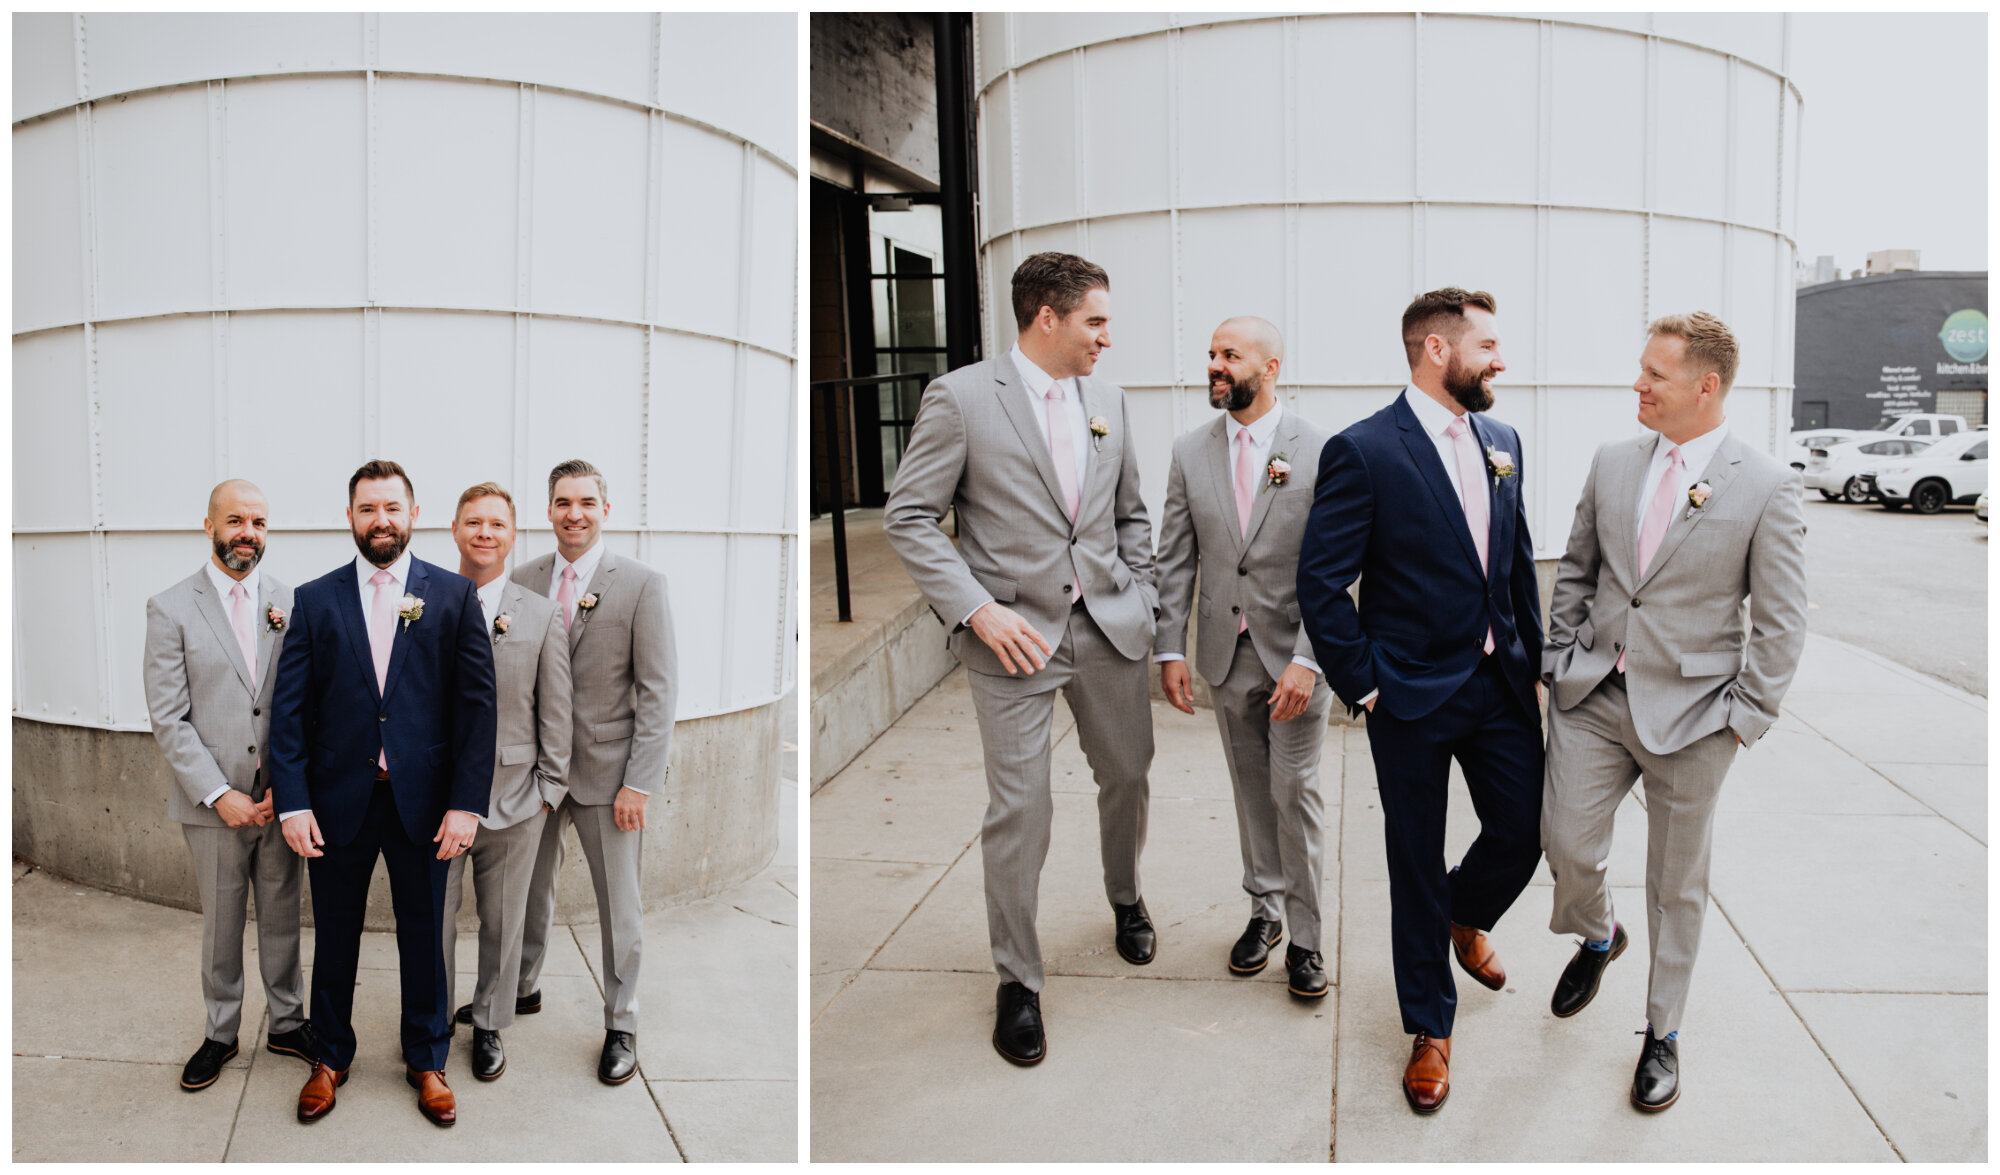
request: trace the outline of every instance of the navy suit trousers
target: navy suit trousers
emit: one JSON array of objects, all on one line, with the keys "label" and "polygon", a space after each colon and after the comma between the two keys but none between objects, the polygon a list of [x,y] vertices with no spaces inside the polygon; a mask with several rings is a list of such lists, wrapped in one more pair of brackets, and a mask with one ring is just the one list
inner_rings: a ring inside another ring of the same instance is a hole
[{"label": "navy suit trousers", "polygon": [[377,781],[359,833],[348,844],[322,846],[322,857],[308,859],[315,927],[310,1021],[319,1042],[320,1059],[337,1071],[349,1068],[357,1051],[352,1015],[359,950],[371,877],[378,854],[385,860],[396,922],[401,984],[401,1042],[406,1064],[420,1071],[443,1070],[449,1050],[451,1027],[447,979],[441,939],[449,862],[436,859],[436,844],[412,842],[394,803],[390,782]]},{"label": "navy suit trousers", "polygon": [[[1507,682],[1497,657],[1490,656],[1440,708],[1414,722],[1396,720],[1379,704],[1366,719],[1383,812],[1390,886],[1393,965],[1404,1031],[1448,1038],[1453,1030],[1456,995],[1451,969],[1449,924],[1490,930],[1532,879],[1541,857],[1540,832],[1544,753],[1539,715],[1527,710]],[[1445,869],[1445,836],[1450,763],[1457,759],[1482,828],[1457,868]]]}]

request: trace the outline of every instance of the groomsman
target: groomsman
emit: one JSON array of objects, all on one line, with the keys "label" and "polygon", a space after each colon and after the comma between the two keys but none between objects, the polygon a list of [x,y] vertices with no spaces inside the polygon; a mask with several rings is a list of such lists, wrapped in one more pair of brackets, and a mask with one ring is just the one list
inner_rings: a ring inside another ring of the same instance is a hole
[{"label": "groomsman", "polygon": [[1160,604],[1154,654],[1167,700],[1187,714],[1195,711],[1186,654],[1187,627],[1200,582],[1197,668],[1208,683],[1233,785],[1251,920],[1227,958],[1230,972],[1247,975],[1262,972],[1289,919],[1292,940],[1286,951],[1289,991],[1300,998],[1321,999],[1329,989],[1320,950],[1323,811],[1317,768],[1333,694],[1320,675],[1297,603],[1297,566],[1321,451],[1330,435],[1278,403],[1276,387],[1282,361],[1282,338],[1274,325],[1258,317],[1236,317],[1215,329],[1208,354],[1209,401],[1226,415],[1181,436],[1174,445],[1158,553]]},{"label": "groomsman", "polygon": [[602,945],[605,1037],[597,1077],[606,1084],[622,1084],[636,1073],[637,1002],[642,947],[641,851],[649,801],[667,787],[677,688],[677,657],[666,577],[645,563],[604,550],[601,531],[610,511],[607,479],[587,461],[570,460],[550,472],[548,516],[555,532],[558,551],[516,568],[512,582],[554,601],[571,665],[573,730],[568,785],[543,829],[529,896],[516,1010],[537,1011],[542,1003],[537,985],[553,920],[555,878],[562,862],[564,822],[574,826],[595,887]]},{"label": "groomsman", "polygon": [[[1411,382],[1386,408],[1337,435],[1324,448],[1299,569],[1299,599],[1316,654],[1332,686],[1356,714],[1364,711],[1382,806],[1389,877],[1394,973],[1404,1030],[1414,1038],[1402,1085],[1413,1111],[1432,1114],[1447,1100],[1456,993],[1447,953],[1479,984],[1498,991],[1507,977],[1486,935],[1528,884],[1538,864],[1543,753],[1537,676],[1542,646],[1538,589],[1521,488],[1522,450],[1517,432],[1484,413],[1494,403],[1490,383],[1504,368],[1493,296],[1448,287],[1421,295],[1405,309],[1401,324]],[[1457,867],[1446,869],[1445,833],[1450,763],[1460,763],[1481,830]],[[1359,579],[1359,605],[1348,592]]]},{"label": "groomsman", "polygon": [[1806,635],[1805,528],[1800,474],[1730,434],[1724,410],[1740,355],[1733,332],[1709,313],[1662,317],[1651,325],[1634,388],[1643,437],[1603,444],[1592,461],[1557,577],[1541,671],[1552,687],[1542,834],[1555,884],[1551,930],[1585,939],[1552,993],[1552,1012],[1571,1017],[1594,999],[1604,968],[1626,949],[1627,933],[1615,918],[1606,874],[1615,811],[1635,781],[1644,780],[1647,839],[1645,918],[1649,937],[1648,1024],[1629,1099],[1643,1112],[1664,1111],[1679,1098],[1677,1038],[1707,906],[1711,833],[1720,788],[1738,750],[1768,731],[1794,675]]},{"label": "groomsman", "polygon": [[516,540],[514,501],[506,489],[488,481],[465,490],[459,500],[451,531],[461,554],[459,574],[473,581],[493,647],[496,687],[496,752],[490,806],[472,847],[451,861],[445,899],[443,941],[448,989],[455,989],[456,923],[468,871],[473,874],[479,923],[477,982],[471,1002],[457,1008],[455,1021],[473,1025],[472,1070],[477,1079],[491,1081],[502,1075],[506,1062],[499,1032],[514,1020],[529,888],[548,811],[563,801],[572,745],[571,682],[567,637],[554,602],[505,578],[506,563]]},{"label": "groomsman", "polygon": [[315,1061],[314,1039],[305,1020],[299,946],[303,863],[283,843],[259,749],[267,746],[275,669],[292,603],[292,589],[259,569],[267,535],[268,509],[262,492],[249,481],[228,480],[212,489],[203,526],[214,553],[199,572],[148,600],[143,680],[152,729],[175,780],[169,791],[169,817],[180,824],[192,855],[203,914],[202,985],[207,1014],[205,1041],[185,1065],[179,1083],[190,1091],[208,1087],[237,1053],[243,991],[243,939],[250,896],[255,891],[260,966],[269,1016],[268,1051]]},{"label": "groomsman", "polygon": [[[1039,878],[1051,838],[1050,754],[1055,691],[1064,690],[1098,789],[1100,849],[1106,895],[1113,909],[1116,950],[1129,964],[1146,965],[1155,955],[1156,935],[1141,895],[1138,865],[1145,837],[1153,743],[1147,669],[1156,608],[1151,543],[1123,390],[1090,374],[1109,340],[1110,286],[1104,269],[1074,254],[1038,253],[1024,260],[1011,277],[1017,340],[1008,354],[949,372],[930,383],[885,511],[883,531],[950,634],[949,646],[968,671],[983,747],[990,800],[981,833],[990,943],[999,979],[993,1047],[1009,1062],[1032,1066],[1046,1054],[1039,998],[1045,974],[1036,928]],[[956,510],[957,542],[939,527],[946,510]]]}]

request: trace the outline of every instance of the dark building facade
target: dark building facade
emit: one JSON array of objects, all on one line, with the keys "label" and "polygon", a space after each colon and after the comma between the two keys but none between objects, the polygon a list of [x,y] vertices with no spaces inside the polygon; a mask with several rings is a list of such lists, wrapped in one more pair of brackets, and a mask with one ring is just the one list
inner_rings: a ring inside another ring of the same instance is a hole
[{"label": "dark building facade", "polygon": [[1807,286],[1797,290],[1793,428],[1871,428],[1886,418],[1914,411],[1962,415],[1973,426],[1985,423],[1988,373],[1986,272],[1920,272],[1879,275]]}]

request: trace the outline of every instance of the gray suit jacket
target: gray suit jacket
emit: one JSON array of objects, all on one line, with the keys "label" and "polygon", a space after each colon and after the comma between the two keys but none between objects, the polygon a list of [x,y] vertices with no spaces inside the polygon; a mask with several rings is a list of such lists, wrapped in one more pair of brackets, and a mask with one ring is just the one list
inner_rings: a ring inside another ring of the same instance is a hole
[{"label": "gray suit jacket", "polygon": [[1186,653],[1186,631],[1199,577],[1199,628],[1195,667],[1212,686],[1222,683],[1233,660],[1240,615],[1248,615],[1250,638],[1267,673],[1277,680],[1295,656],[1314,657],[1296,596],[1298,555],[1314,495],[1320,453],[1331,435],[1289,409],[1282,407],[1270,457],[1283,457],[1292,468],[1286,485],[1269,485],[1265,470],[1258,473],[1246,539],[1239,528],[1226,414],[1174,442],[1158,555],[1159,609],[1155,653]]},{"label": "gray suit jacket", "polygon": [[573,738],[571,662],[558,605],[510,580],[502,589],[498,612],[509,619],[508,632],[492,637],[496,679],[496,741],[495,768],[488,814],[480,818],[483,827],[504,829],[533,815],[545,802],[555,807],[566,793]]},{"label": "gray suit jacket", "polygon": [[[596,608],[578,610],[567,637],[570,657],[573,737],[567,783],[571,796],[584,805],[611,804],[622,786],[653,796],[662,793],[667,778],[677,690],[677,653],[666,576],[644,563],[606,550],[581,597],[598,596]],[[517,568],[511,579],[529,591],[547,596],[556,556],[552,553]]]},{"label": "gray suit jacket", "polygon": [[260,801],[269,784],[256,767],[260,752],[266,751],[271,718],[271,698],[283,633],[271,631],[267,612],[274,603],[288,618],[293,604],[293,589],[263,571],[253,623],[257,638],[258,677],[252,681],[237,643],[226,601],[218,597],[205,569],[149,599],[142,677],[152,729],[176,781],[168,796],[170,819],[179,823],[223,827],[225,821],[201,801],[223,783]]},{"label": "gray suit jacket", "polygon": [[[1055,647],[1064,638],[1078,580],[1090,615],[1120,654],[1137,661],[1151,646],[1157,600],[1153,580],[1150,527],[1143,504],[1124,394],[1115,384],[1087,377],[1078,380],[1087,419],[1102,418],[1109,435],[1076,438],[1087,447],[1087,465],[1075,524],[1066,516],[1053,460],[1012,361],[1005,355],[947,373],[929,384],[885,509],[884,533],[950,634],[950,649],[970,670],[1003,675],[998,657],[961,623],[990,598],[1016,611]],[[948,508],[958,509],[957,546],[939,524]]]},{"label": "gray suit jacket", "polygon": [[1749,746],[1776,721],[1780,700],[1792,680],[1805,639],[1804,525],[1801,475],[1732,436],[1726,437],[1701,477],[1713,490],[1704,508],[1679,507],[1645,575],[1638,574],[1638,508],[1655,439],[1650,435],[1600,446],[1586,481],[1554,589],[1542,668],[1557,707],[1566,711],[1581,702],[1612,669],[1621,652],[1626,656],[1626,683],[1635,727],[1642,744],[1654,754],[1669,754],[1727,726]]}]

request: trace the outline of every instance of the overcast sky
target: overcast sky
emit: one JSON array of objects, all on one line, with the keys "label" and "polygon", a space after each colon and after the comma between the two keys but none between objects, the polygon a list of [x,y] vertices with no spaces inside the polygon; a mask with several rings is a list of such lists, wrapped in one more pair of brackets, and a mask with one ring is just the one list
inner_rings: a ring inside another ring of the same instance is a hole
[{"label": "overcast sky", "polygon": [[1863,266],[1868,251],[1896,248],[1919,249],[1925,270],[1987,270],[1988,143],[1986,14],[1798,14],[1793,16],[1792,75],[1804,99],[1803,158],[1797,247],[1800,259],[1810,265],[1818,255],[1831,253],[1844,273]]}]

